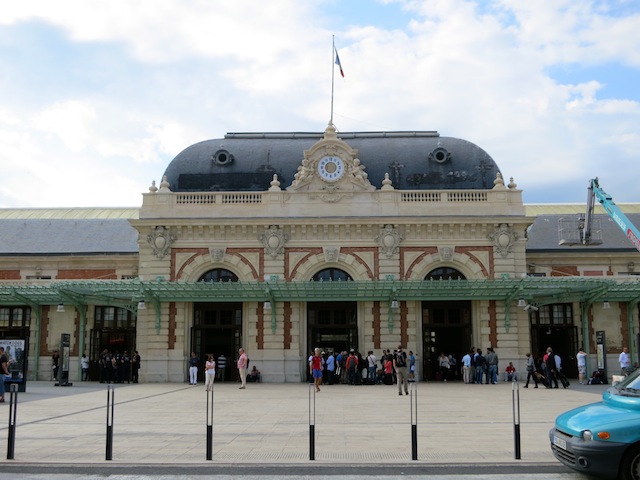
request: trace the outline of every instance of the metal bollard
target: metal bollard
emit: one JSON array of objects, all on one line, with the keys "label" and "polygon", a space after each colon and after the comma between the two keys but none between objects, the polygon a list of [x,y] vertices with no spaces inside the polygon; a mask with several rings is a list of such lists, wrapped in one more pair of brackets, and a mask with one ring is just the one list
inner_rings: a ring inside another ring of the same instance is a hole
[{"label": "metal bollard", "polygon": [[213,385],[211,391],[207,390],[207,415],[206,419],[207,423],[207,445],[206,460],[212,460],[213,456],[213,423],[214,401],[214,396]]},{"label": "metal bollard", "polygon": [[315,393],[316,393],[314,384],[310,384],[309,387],[309,438],[310,460],[315,460],[315,397]]},{"label": "metal bollard", "polygon": [[520,426],[520,411],[519,388],[519,384],[515,380],[512,384],[512,404],[514,427],[515,458],[516,459],[521,459],[521,449]]},{"label": "metal bollard", "polygon": [[10,396],[9,415],[8,438],[7,459],[10,460],[14,459],[15,449],[16,418],[17,413],[18,393],[18,385],[14,383],[10,387]]},{"label": "metal bollard", "polygon": [[417,433],[417,386],[415,382],[411,382],[410,385],[410,399],[411,421],[411,432],[412,454],[412,460],[418,460]]},{"label": "metal bollard", "polygon": [[113,448],[113,431],[114,409],[114,402],[115,388],[108,384],[107,391],[107,407],[106,430],[106,460],[112,460]]}]

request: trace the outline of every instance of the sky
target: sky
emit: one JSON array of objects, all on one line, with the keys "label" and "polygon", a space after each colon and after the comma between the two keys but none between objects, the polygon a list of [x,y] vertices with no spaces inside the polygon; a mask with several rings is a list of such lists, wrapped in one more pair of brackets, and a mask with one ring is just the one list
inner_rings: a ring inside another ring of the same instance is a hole
[{"label": "sky", "polygon": [[[601,187],[618,203],[640,201],[640,2],[632,0],[59,0],[26,0],[2,3],[0,21],[0,208],[109,207],[137,207],[153,181],[159,184],[170,161],[187,146],[231,132],[323,132],[331,116],[331,75],[335,75],[332,119],[338,131],[437,131],[443,136],[461,138],[479,145],[494,159],[506,179],[513,177],[526,203],[585,203],[589,179],[599,177]],[[345,76],[335,69],[332,47],[333,37]]]}]

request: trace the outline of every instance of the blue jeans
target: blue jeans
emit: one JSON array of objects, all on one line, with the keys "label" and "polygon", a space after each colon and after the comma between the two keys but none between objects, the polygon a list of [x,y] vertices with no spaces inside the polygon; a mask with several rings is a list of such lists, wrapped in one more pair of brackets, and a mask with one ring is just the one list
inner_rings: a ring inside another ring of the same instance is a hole
[{"label": "blue jeans", "polygon": [[369,366],[368,369],[368,379],[375,381],[376,379],[376,366]]},{"label": "blue jeans", "polygon": [[476,382],[474,383],[481,384],[483,383],[482,378],[483,380],[484,368],[480,367],[476,367],[475,372],[476,370]]},{"label": "blue jeans", "polygon": [[490,365],[489,368],[489,372],[488,379],[490,379],[490,382],[496,384],[497,382],[497,374],[498,366],[496,365]]},{"label": "blue jeans", "polygon": [[1,372],[0,375],[0,398],[3,398],[5,394],[5,379],[4,372]]}]

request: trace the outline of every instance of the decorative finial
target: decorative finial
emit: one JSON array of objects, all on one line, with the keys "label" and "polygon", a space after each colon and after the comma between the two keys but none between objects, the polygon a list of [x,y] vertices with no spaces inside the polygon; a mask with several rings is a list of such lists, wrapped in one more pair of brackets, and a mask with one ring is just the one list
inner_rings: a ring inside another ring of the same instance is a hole
[{"label": "decorative finial", "polygon": [[506,189],[505,184],[504,186],[504,181],[500,172],[497,172],[496,177],[496,178],[493,183],[494,183],[494,189]]},{"label": "decorative finial", "polygon": [[392,182],[389,177],[389,173],[385,173],[385,176],[382,182],[382,185],[381,190],[394,190],[393,185],[392,187]]},{"label": "decorative finial", "polygon": [[273,179],[270,183],[271,187],[270,185],[269,191],[281,191],[279,179],[278,181],[278,175],[276,174],[273,175]]},{"label": "decorative finial", "polygon": [[154,193],[158,191],[158,188],[156,186],[156,182],[157,181],[153,180],[151,185],[148,190],[150,191],[148,192]]},{"label": "decorative finial", "polygon": [[170,192],[170,184],[166,175],[164,177],[163,175],[162,182],[160,183],[160,187],[159,191],[162,192]]},{"label": "decorative finial", "polygon": [[508,188],[511,189],[515,189],[517,188],[517,184],[514,182],[514,178],[512,177],[510,177],[510,183],[508,184]]}]

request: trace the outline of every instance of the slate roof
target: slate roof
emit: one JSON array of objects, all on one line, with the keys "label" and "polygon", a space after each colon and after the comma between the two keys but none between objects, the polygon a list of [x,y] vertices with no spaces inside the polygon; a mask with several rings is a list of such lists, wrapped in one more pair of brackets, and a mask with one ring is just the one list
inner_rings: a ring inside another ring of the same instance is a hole
[{"label": "slate roof", "polygon": [[[561,235],[559,227],[561,219],[566,219],[570,220],[576,218],[579,214],[564,213],[566,214],[541,214],[537,215],[533,224],[527,229],[528,240],[526,248],[527,252],[574,252],[581,251],[585,253],[596,251],[625,251],[638,252],[617,224],[606,214],[594,214],[594,225],[600,224],[602,244],[596,245],[559,245]],[[634,226],[640,226],[640,213],[625,213]],[[587,211],[585,206],[582,211]]]},{"label": "slate roof", "polygon": [[[483,149],[468,141],[451,137],[441,137],[436,131],[417,132],[339,132],[337,136],[358,152],[357,157],[365,167],[370,183],[377,188],[381,187],[387,172],[396,189],[409,190],[468,189],[491,189],[499,169],[495,162]],[[276,173],[283,189],[290,186],[296,172],[304,157],[304,152],[324,137],[322,133],[299,133],[228,133],[224,138],[208,140],[193,145],[185,149],[174,158],[165,171],[171,190],[175,192],[202,191],[266,191]]]},{"label": "slate roof", "polygon": [[114,219],[92,219],[88,218],[74,219],[60,219],[56,218],[46,219],[39,218],[11,219],[0,218],[0,255],[58,255],[81,254],[138,254],[138,248],[137,241],[138,233],[129,223],[127,219],[118,218]]}]

